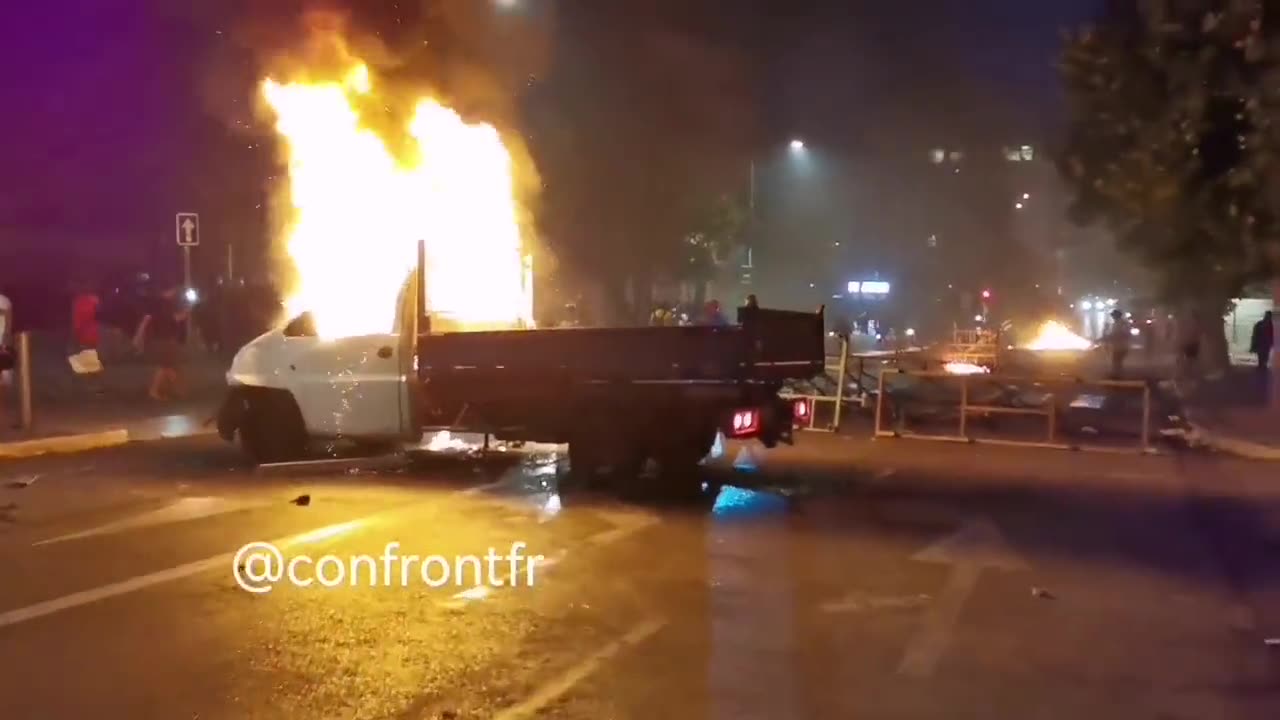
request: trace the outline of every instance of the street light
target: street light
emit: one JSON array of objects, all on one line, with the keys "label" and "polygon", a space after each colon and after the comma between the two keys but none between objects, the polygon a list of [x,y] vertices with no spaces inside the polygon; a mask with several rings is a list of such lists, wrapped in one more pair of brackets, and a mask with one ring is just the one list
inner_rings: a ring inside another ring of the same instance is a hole
[{"label": "street light", "polygon": [[800,151],[805,149],[805,144],[802,140],[798,139],[793,139],[790,143],[790,149],[794,151]]}]

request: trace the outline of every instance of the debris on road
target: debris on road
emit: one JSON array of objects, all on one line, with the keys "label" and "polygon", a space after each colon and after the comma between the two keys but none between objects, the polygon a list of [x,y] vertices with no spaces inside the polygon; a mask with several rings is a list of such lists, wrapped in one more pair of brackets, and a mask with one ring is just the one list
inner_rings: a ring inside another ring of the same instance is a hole
[{"label": "debris on road", "polygon": [[297,497],[290,501],[293,504],[298,506],[303,507],[309,506],[312,497],[308,494],[304,494]]},{"label": "debris on road", "polygon": [[32,475],[13,481],[6,484],[5,487],[9,489],[24,489],[35,483],[41,476],[39,475]]},{"label": "debris on road", "polygon": [[1264,644],[1269,647],[1280,647],[1280,637],[1273,637],[1271,638],[1267,638],[1264,640]]},{"label": "debris on road", "polygon": [[1031,592],[1032,596],[1042,599],[1050,599],[1048,600],[1056,599],[1054,595],[1049,591],[1043,588],[1037,587],[1032,587]]}]

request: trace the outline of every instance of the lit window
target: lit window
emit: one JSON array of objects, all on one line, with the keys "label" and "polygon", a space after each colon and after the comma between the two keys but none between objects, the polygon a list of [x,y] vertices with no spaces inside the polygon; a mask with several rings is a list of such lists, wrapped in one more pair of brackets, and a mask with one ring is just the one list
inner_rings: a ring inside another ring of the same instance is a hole
[{"label": "lit window", "polygon": [[1021,156],[1024,161],[1032,161],[1034,158],[1034,152],[1032,146],[1026,145],[1021,146]]},{"label": "lit window", "polygon": [[946,155],[944,149],[937,148],[932,150],[930,154],[931,160],[934,164],[941,164],[945,159]]}]

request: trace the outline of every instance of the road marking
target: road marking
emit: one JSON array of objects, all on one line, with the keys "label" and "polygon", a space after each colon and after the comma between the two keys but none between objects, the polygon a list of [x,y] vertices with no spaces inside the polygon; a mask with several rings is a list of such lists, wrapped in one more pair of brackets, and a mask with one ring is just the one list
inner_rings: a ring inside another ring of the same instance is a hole
[{"label": "road marking", "polygon": [[661,518],[651,513],[632,512],[600,511],[596,513],[616,527],[600,532],[588,537],[583,542],[588,545],[601,546],[616,542],[658,523]]},{"label": "road marking", "polygon": [[[224,553],[212,557],[90,589],[9,611],[0,613],[0,628],[21,623],[102,600],[127,594],[156,585],[196,575],[221,566],[230,570],[235,557],[235,553]],[[282,547],[308,542],[320,537],[326,537],[332,532],[398,515],[419,507],[434,507],[440,501],[436,499],[375,513],[353,520],[321,527],[275,540],[271,544]],[[463,496],[474,495],[500,485],[501,481],[448,494]]]},{"label": "road marking", "polygon": [[247,509],[264,507],[267,503],[255,502],[233,501],[216,497],[187,497],[178,500],[160,509],[143,513],[83,531],[47,539],[32,543],[33,547],[46,545],[168,524],[197,520]]},{"label": "road marking", "polygon": [[39,603],[0,614],[0,628],[21,623],[65,610],[136,591],[159,584],[187,577],[210,570],[221,565],[229,567],[234,558],[234,554],[228,553],[122,581],[75,593],[52,600]]},{"label": "road marking", "polygon": [[974,590],[983,570],[992,567],[1008,571],[1026,569],[1026,563],[1012,551],[994,523],[985,518],[970,521],[953,534],[926,548],[912,557],[917,561],[947,564],[952,568],[944,589],[908,645],[898,669],[899,674],[922,678],[931,676],[939,660],[950,644],[953,633],[967,600]]},{"label": "road marking", "polygon": [[839,600],[825,603],[821,607],[823,612],[832,613],[855,612],[881,610],[912,609],[929,605],[931,598],[928,594],[924,594],[901,596],[876,596],[856,591]]},{"label": "road marking", "polygon": [[666,619],[654,618],[641,623],[618,639],[609,643],[540,688],[524,700],[499,712],[491,720],[517,720],[534,716],[551,703],[560,698],[593,673],[605,662],[623,650],[637,645],[655,634],[668,624]]}]

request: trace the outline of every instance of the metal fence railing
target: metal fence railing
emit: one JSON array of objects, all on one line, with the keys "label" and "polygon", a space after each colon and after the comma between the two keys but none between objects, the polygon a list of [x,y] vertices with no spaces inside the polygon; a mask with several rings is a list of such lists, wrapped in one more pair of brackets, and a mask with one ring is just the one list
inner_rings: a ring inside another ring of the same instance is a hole
[{"label": "metal fence railing", "polygon": [[[1155,452],[1151,443],[1153,419],[1153,401],[1150,383],[1134,380],[1092,380],[1058,377],[1014,377],[982,373],[973,375],[893,368],[882,370],[878,379],[873,436],[1040,447],[1108,452]],[[1002,427],[1002,418],[1012,419]]]},{"label": "metal fence railing", "polygon": [[894,350],[854,352],[848,338],[841,337],[837,354],[828,356],[824,373],[815,378],[787,383],[779,396],[792,400],[806,400],[809,405],[807,423],[801,429],[819,432],[837,432],[850,407],[869,411],[873,406],[873,394],[876,390],[879,373],[884,367],[917,358],[921,352],[918,348]]}]

